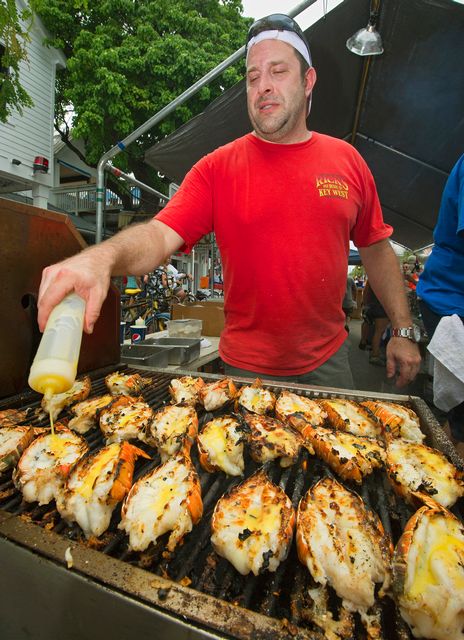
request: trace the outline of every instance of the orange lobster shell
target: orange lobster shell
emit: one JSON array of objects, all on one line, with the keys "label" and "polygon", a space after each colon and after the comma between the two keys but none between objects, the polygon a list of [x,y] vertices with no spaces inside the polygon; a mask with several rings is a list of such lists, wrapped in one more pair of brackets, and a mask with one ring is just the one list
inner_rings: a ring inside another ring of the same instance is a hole
[{"label": "orange lobster shell", "polygon": [[118,472],[115,478],[110,494],[111,498],[117,502],[119,502],[126,496],[132,485],[133,475],[136,460],[139,456],[150,460],[150,456],[141,449],[125,441],[121,445],[119,456],[119,461]]}]

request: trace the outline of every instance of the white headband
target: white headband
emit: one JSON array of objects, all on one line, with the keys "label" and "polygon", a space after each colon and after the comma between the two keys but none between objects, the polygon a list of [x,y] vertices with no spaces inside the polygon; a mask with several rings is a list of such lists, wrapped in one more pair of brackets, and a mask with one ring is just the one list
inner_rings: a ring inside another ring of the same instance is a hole
[{"label": "white headband", "polygon": [[284,41],[289,44],[301,54],[311,68],[312,65],[311,58],[307,47],[303,40],[295,33],[291,31],[271,30],[267,30],[259,33],[250,39],[247,45],[247,59],[252,46],[264,40],[273,39]]}]

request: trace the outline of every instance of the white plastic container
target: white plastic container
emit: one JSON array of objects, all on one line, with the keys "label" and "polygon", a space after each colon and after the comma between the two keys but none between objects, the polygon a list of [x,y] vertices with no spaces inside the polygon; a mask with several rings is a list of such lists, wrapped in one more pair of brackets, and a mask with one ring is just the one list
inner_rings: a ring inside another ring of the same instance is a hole
[{"label": "white plastic container", "polygon": [[82,337],[84,315],[85,309],[85,301],[76,294],[72,293],[65,297],[61,303],[54,308],[50,315],[30,371],[28,382],[31,388],[40,393],[48,396],[66,391],[71,388],[75,381]]},{"label": "white plastic container", "polygon": [[202,331],[202,319],[179,319],[175,320],[167,321],[167,328],[169,337],[180,338],[200,338]]}]

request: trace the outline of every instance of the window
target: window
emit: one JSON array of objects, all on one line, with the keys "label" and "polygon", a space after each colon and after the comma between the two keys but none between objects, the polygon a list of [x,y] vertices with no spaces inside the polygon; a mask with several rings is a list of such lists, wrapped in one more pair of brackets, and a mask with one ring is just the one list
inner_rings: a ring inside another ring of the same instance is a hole
[{"label": "window", "polygon": [[6,50],[4,45],[0,43],[0,81],[1,81],[8,75],[9,71],[9,67],[4,65],[3,58]]}]

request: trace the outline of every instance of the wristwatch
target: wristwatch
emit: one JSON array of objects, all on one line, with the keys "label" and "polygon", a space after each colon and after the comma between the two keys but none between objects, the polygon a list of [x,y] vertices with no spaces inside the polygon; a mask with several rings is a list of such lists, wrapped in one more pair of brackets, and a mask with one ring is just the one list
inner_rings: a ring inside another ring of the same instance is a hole
[{"label": "wristwatch", "polygon": [[421,336],[420,326],[414,324],[408,327],[392,328],[391,333],[391,337],[400,337],[407,338],[416,343],[420,342]]}]

